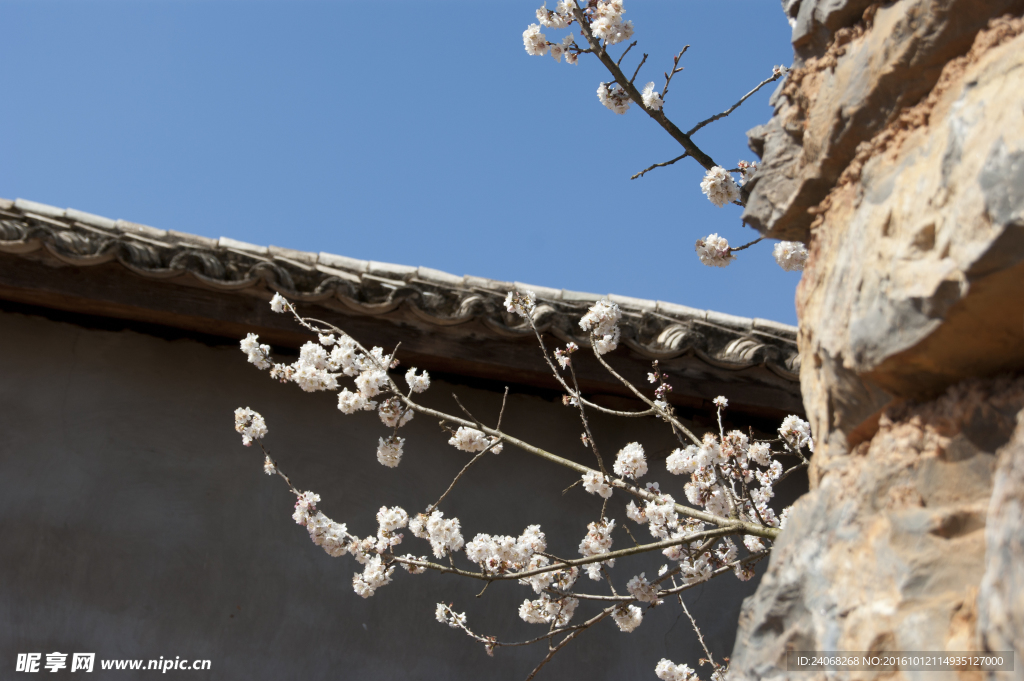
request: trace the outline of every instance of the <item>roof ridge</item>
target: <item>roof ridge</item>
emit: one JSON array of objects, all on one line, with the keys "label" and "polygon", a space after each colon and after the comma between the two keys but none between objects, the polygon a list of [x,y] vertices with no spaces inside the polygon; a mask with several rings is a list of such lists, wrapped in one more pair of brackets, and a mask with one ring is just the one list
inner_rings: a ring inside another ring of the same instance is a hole
[{"label": "roof ridge", "polygon": [[464,275],[458,276],[432,268],[362,260],[334,254],[307,252],[273,246],[260,246],[225,237],[213,239],[24,200],[0,200],[0,252],[28,258],[51,258],[71,266],[90,266],[116,261],[135,274],[152,280],[189,285],[227,293],[241,292],[267,298],[277,291],[299,302],[332,306],[361,315],[411,317],[435,327],[449,327],[477,320],[489,333],[510,339],[533,334],[530,328],[505,310],[502,299],[510,289],[532,290],[539,300],[535,319],[541,331],[585,347],[590,340],[577,325],[580,317],[594,301],[607,298],[621,307],[624,345],[646,360],[670,360],[692,355],[708,366],[735,371],[762,365],[787,382],[797,382],[800,363],[795,327],[760,318],[748,318],[661,301],[640,299],[614,294],[602,295]]},{"label": "roof ridge", "polygon": [[19,198],[13,201],[0,198],[0,210],[15,210],[27,216],[35,216],[81,224],[118,235],[132,234],[158,240],[171,245],[227,249],[266,258],[281,258],[314,266],[320,265],[356,275],[369,274],[385,279],[407,281],[418,279],[429,283],[468,288],[481,288],[506,292],[514,288],[533,291],[541,301],[581,303],[607,299],[618,304],[624,310],[653,312],[676,318],[695,319],[733,329],[749,329],[795,337],[797,327],[765,319],[744,317],[657,300],[650,300],[615,294],[597,294],[516,282],[508,282],[469,275],[457,275],[426,266],[414,266],[358,259],[324,252],[315,253],[274,246],[261,246],[222,236],[216,240],[186,233],[164,230],[120,219],[115,220],[70,208],[64,209],[33,201]]}]

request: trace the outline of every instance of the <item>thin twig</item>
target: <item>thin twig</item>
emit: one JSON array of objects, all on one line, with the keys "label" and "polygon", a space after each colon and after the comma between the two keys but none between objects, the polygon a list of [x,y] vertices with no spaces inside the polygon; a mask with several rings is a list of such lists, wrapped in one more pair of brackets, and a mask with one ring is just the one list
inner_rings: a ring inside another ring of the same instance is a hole
[{"label": "thin twig", "polygon": [[629,44],[625,50],[616,63],[617,67],[619,64],[620,66],[622,61],[626,55],[633,47],[637,45],[637,41],[634,41],[630,44]]},{"label": "thin twig", "polygon": [[784,69],[758,84],[756,87],[746,94],[736,103],[724,112],[717,114],[699,123],[685,134],[691,136],[705,126],[729,115],[741,105],[750,97],[766,85],[777,80],[787,73]]},{"label": "thin twig", "polygon": [[629,82],[632,84],[634,81],[640,70],[648,58],[648,54],[645,53],[641,61],[638,65],[632,77]]},{"label": "thin twig", "polygon": [[729,252],[735,252],[740,251],[748,248],[762,241],[766,237],[760,237],[748,243],[738,247],[730,247]]},{"label": "thin twig", "polygon": [[662,101],[664,101],[667,95],[670,83],[675,74],[685,69],[677,66],[681,58],[689,48],[688,44],[674,57],[673,64],[673,68],[671,73],[666,72],[664,74],[666,81],[661,94]]},{"label": "thin twig", "polygon": [[630,178],[631,180],[639,178],[646,174],[648,172],[656,168],[669,166],[685,158],[689,155],[686,151],[683,154],[669,161],[661,163],[656,163],[635,174]]}]

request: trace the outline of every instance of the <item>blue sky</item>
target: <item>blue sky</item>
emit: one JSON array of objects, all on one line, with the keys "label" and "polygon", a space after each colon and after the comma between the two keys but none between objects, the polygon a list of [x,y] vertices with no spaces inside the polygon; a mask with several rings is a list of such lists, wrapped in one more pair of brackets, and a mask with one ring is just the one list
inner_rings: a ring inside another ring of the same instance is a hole
[{"label": "blue sky", "polygon": [[[738,246],[756,235],[741,225],[739,207],[715,208],[698,190],[703,169],[689,160],[630,181],[637,170],[681,154],[679,147],[636,107],[621,117],[598,104],[597,83],[610,79],[592,57],[572,66],[525,54],[520,34],[535,18],[536,0],[425,1],[201,0],[0,0],[0,73],[7,95],[0,111],[0,197],[18,197],[192,233],[434,268],[451,272],[599,293],[610,292],[795,323],[794,293],[799,277],[776,266],[768,242],[747,250],[727,269],[701,266],[693,250],[695,239],[716,231]],[[773,64],[791,64],[788,25],[776,0],[626,0],[639,42],[623,63],[632,71],[643,51],[651,54],[637,81],[661,83],[674,53],[690,44],[668,96],[665,112],[683,129],[727,107],[771,72]],[[694,140],[727,168],[754,155],[747,149],[745,131],[770,118],[769,86],[728,118],[700,131]],[[568,31],[544,29],[550,39],[559,39]]]}]

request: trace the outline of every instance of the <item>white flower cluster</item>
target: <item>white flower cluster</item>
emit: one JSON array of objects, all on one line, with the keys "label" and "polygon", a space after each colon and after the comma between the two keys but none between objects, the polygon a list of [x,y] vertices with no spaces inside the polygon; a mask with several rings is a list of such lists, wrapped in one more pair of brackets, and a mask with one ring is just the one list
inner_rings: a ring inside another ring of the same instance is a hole
[{"label": "white flower cluster", "polygon": [[421,393],[427,390],[430,386],[430,378],[428,372],[424,371],[419,375],[416,374],[417,368],[412,366],[405,374],[405,379],[412,392],[417,393]]},{"label": "white flower cluster", "polygon": [[575,343],[570,341],[566,345],[564,350],[557,348],[554,350],[554,354],[559,364],[564,371],[571,363],[571,354],[575,352],[579,349]]},{"label": "white flower cluster", "polygon": [[741,197],[739,187],[728,171],[720,166],[715,166],[707,172],[700,185],[702,191],[712,203],[719,207],[737,200]]},{"label": "white flower cluster", "polygon": [[617,324],[621,318],[621,312],[617,304],[606,300],[596,302],[581,319],[579,323],[582,330],[590,332],[593,339],[594,348],[597,353],[603,355],[616,349],[620,336],[620,330]]},{"label": "white flower cluster", "polygon": [[612,612],[612,617],[620,631],[628,633],[637,628],[642,622],[643,612],[638,606],[622,604],[616,607]]},{"label": "white flower cluster", "polygon": [[243,445],[250,446],[253,440],[264,438],[268,431],[264,418],[258,413],[247,407],[236,409],[234,414],[235,418],[235,430],[242,435]]},{"label": "white flower cluster", "polygon": [[[449,439],[448,444],[453,446],[460,450],[472,453],[482,452],[498,440],[498,438],[489,438],[481,431],[468,427],[460,426],[452,437]],[[499,442],[492,447],[490,451],[495,454],[500,454],[503,448],[503,444]]]},{"label": "white flower cluster", "polygon": [[532,557],[546,549],[546,538],[539,525],[529,525],[519,537],[478,534],[465,545],[465,553],[470,560],[481,565],[484,571],[494,574],[500,574],[512,571],[520,571],[528,566]]},{"label": "white flower cluster", "polygon": [[395,566],[386,566],[380,555],[375,555],[366,562],[363,573],[353,575],[353,587],[356,593],[365,599],[373,595],[377,589],[391,582]]},{"label": "white flower cluster", "polygon": [[811,435],[809,423],[794,415],[790,415],[784,419],[780,428],[779,433],[789,446],[796,449],[806,446],[813,452],[814,450],[814,444]]},{"label": "white flower cluster", "polygon": [[[601,522],[592,522],[588,524],[588,532],[579,545],[579,552],[584,558],[609,553],[613,540],[611,534],[615,526],[615,521],[603,517]],[[601,577],[600,569],[603,564],[614,568],[615,559],[586,564],[587,575],[593,580],[600,581]]]},{"label": "white flower cluster", "polygon": [[605,40],[606,46],[616,44],[628,39],[633,35],[634,29],[632,22],[621,20],[624,13],[622,0],[601,0],[587,9],[591,19],[590,28],[595,37]]},{"label": "white flower cluster", "polygon": [[708,266],[717,267],[724,267],[731,263],[736,257],[732,254],[727,239],[720,237],[716,232],[702,239],[697,240],[695,247],[699,258],[702,263]]},{"label": "white flower cluster", "polygon": [[685,664],[676,665],[672,661],[663,658],[655,667],[655,673],[661,681],[699,681],[699,678],[695,671]]},{"label": "white flower cluster", "polygon": [[258,336],[250,332],[240,343],[241,351],[247,354],[248,361],[261,370],[271,367],[270,356],[270,345],[258,345]]},{"label": "white flower cluster", "polygon": [[279,293],[275,293],[270,303],[272,311],[276,313],[281,313],[292,310],[291,304]]},{"label": "white flower cluster", "polygon": [[773,249],[773,255],[777,263],[786,271],[801,271],[804,269],[808,255],[808,250],[802,243],[790,241],[781,241],[776,243]]},{"label": "white flower cluster", "polygon": [[[518,579],[520,584],[528,585],[532,587],[535,593],[540,594],[547,588],[552,588],[565,592],[570,590],[577,580],[579,573],[579,567],[573,567],[567,570],[550,571]],[[530,571],[545,567],[551,563],[547,557],[538,553],[531,558],[524,571]]]},{"label": "white flower cluster", "polygon": [[264,463],[264,470],[265,474],[270,475],[274,475],[277,471],[276,466],[269,456],[270,455],[266,455]]},{"label": "white flower cluster", "polygon": [[659,93],[654,90],[655,86],[655,82],[648,82],[642,92],[642,97],[644,105],[649,109],[654,110],[661,110],[664,103],[660,93]]},{"label": "white flower cluster", "polygon": [[737,166],[740,172],[741,176],[739,183],[740,186],[745,186],[752,178],[759,168],[760,166],[758,162],[748,162],[740,159]]},{"label": "white flower cluster", "polygon": [[[567,63],[576,64],[578,60],[578,51],[571,51],[571,47],[575,46],[574,38],[571,33],[563,38],[562,43],[552,43],[547,40],[546,35],[540,32],[541,27],[537,24],[531,24],[523,33],[524,46],[528,54],[535,56],[541,56],[549,53],[556,62],[560,62],[562,57],[565,57]],[[542,24],[551,28],[563,28],[569,25],[564,15],[541,8],[537,12],[538,17]],[[564,26],[554,25],[565,22]]]},{"label": "white flower cluster", "polygon": [[504,304],[508,312],[519,316],[526,317],[534,312],[536,308],[536,297],[533,291],[528,291],[522,292],[516,291],[510,291],[507,295]]},{"label": "white flower cluster", "polygon": [[597,96],[602,105],[617,114],[623,115],[628,111],[631,101],[627,93],[618,84],[614,84],[614,87],[608,87],[612,84],[601,82],[597,90]]},{"label": "white flower cluster", "polygon": [[380,438],[377,453],[378,461],[383,465],[390,468],[397,467],[400,462],[403,452],[403,446],[406,439],[391,435],[388,439]]},{"label": "white flower cluster", "polygon": [[519,611],[520,618],[529,623],[546,624],[553,624],[556,628],[566,626],[572,618],[578,603],[578,599],[571,597],[555,598],[544,592],[537,600],[531,601],[527,598],[521,605]]},{"label": "white flower cluster", "polygon": [[458,613],[454,611],[448,606],[442,603],[438,603],[435,613],[435,616],[438,622],[448,625],[453,628],[463,628],[466,624],[466,617],[465,613]]},{"label": "white flower cluster", "polygon": [[645,577],[645,572],[641,574],[632,578],[627,584],[627,589],[631,596],[639,601],[653,603],[658,602],[657,588],[650,584]]},{"label": "white flower cluster", "polygon": [[606,499],[612,496],[613,489],[607,477],[597,471],[590,471],[582,476],[584,490],[591,494],[596,494]]},{"label": "white flower cluster", "polygon": [[444,519],[443,512],[435,510],[429,516],[420,513],[409,521],[409,528],[416,537],[429,540],[434,556],[439,559],[450,553],[456,552],[462,549],[464,541],[461,531],[461,525],[458,518]]},{"label": "white flower cluster", "polygon": [[646,474],[648,469],[643,447],[638,442],[633,442],[628,444],[618,452],[613,468],[616,475],[636,480]]}]

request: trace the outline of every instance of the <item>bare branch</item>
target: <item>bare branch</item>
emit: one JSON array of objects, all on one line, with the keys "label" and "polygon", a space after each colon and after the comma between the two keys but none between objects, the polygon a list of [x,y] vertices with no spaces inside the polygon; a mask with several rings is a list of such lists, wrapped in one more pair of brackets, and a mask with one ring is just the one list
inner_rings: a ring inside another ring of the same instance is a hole
[{"label": "bare branch", "polygon": [[620,66],[622,61],[626,55],[633,47],[637,45],[637,41],[633,41],[625,50],[616,63],[617,67],[619,64]]},{"label": "bare branch", "polygon": [[583,34],[594,53],[606,68],[614,77],[617,84],[623,89],[633,102],[642,108],[645,113],[656,121],[671,136],[706,170],[710,170],[718,165],[711,157],[702,150],[665,115],[663,111],[650,109],[643,105],[642,95],[637,89],[625,76],[619,67],[594,35],[585,19],[581,9],[577,6],[573,11]]},{"label": "bare branch", "polygon": [[632,77],[629,82],[632,84],[634,81],[640,70],[646,61],[649,55],[645,52],[641,61],[638,65]]},{"label": "bare branch", "polygon": [[664,102],[667,95],[670,83],[675,74],[685,69],[677,66],[681,58],[689,48],[688,44],[674,57],[673,64],[673,70],[669,73],[664,73],[666,81],[661,94],[661,97]]},{"label": "bare branch", "polygon": [[770,78],[764,80],[753,89],[742,97],[738,102],[722,113],[713,116],[699,123],[686,133],[691,136],[699,130],[710,123],[721,119],[729,115],[741,105],[750,97],[766,85],[777,80],[783,76],[787,72],[781,69],[778,73],[774,73]]},{"label": "bare branch", "polygon": [[748,243],[738,247],[730,247],[729,252],[735,252],[740,251],[748,248],[762,241],[766,237],[760,237]]},{"label": "bare branch", "polygon": [[630,177],[631,180],[641,177],[650,171],[656,168],[668,166],[673,164],[685,158],[689,155],[686,151],[683,154],[667,162],[659,163],[654,164]]}]

